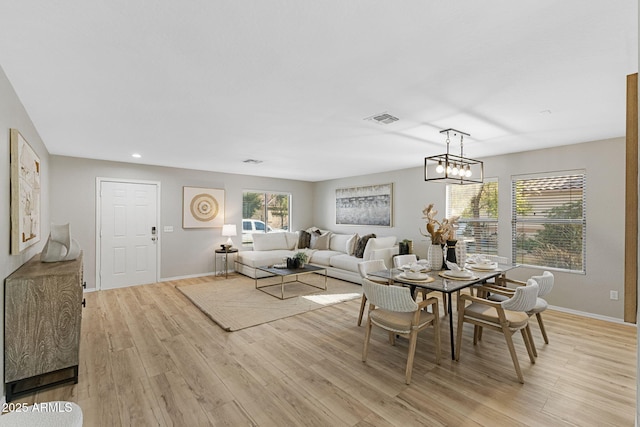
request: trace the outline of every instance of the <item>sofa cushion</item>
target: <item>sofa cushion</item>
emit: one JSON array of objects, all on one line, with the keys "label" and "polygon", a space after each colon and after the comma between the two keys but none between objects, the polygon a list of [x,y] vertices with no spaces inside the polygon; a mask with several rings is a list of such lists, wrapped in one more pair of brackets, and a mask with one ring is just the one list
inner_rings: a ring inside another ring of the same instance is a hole
[{"label": "sofa cushion", "polygon": [[294,251],[286,250],[272,250],[268,251],[240,251],[237,255],[237,262],[248,266],[254,268],[262,266],[270,266],[274,264],[278,264],[283,262],[283,258],[292,257],[295,253]]},{"label": "sofa cushion", "polygon": [[377,237],[376,236],[376,235],[372,233],[361,237],[359,239],[354,252],[355,257],[359,258],[363,258],[365,249],[369,239]]},{"label": "sofa cushion", "polygon": [[253,239],[253,245],[254,251],[286,250],[289,250],[289,246],[286,238],[284,233],[280,232],[273,233],[256,233],[252,235]]},{"label": "sofa cushion", "polygon": [[348,240],[346,244],[347,245],[346,250],[347,255],[354,255],[356,246],[359,239],[359,237],[357,233],[351,236]]},{"label": "sofa cushion", "polygon": [[361,258],[357,258],[354,256],[350,256],[346,254],[342,254],[331,257],[330,262],[330,266],[336,268],[344,270],[358,273],[358,264],[363,261]]},{"label": "sofa cushion", "polygon": [[287,243],[288,249],[291,250],[295,250],[297,249],[298,239],[298,234],[295,232],[284,232]]},{"label": "sofa cushion", "polygon": [[396,236],[389,236],[385,237],[373,238],[369,239],[367,244],[363,253],[363,260],[367,261],[371,259],[371,255],[374,250],[381,249],[390,248],[394,246],[396,242]]},{"label": "sofa cushion", "polygon": [[329,250],[345,253],[347,252],[347,241],[353,236],[346,234],[332,234],[330,239]]},{"label": "sofa cushion", "polygon": [[305,230],[301,230],[299,233],[298,245],[298,249],[301,249],[310,248],[311,238],[311,234]]},{"label": "sofa cushion", "polygon": [[330,266],[330,259],[338,255],[344,254],[344,252],[335,251],[329,250],[315,250],[311,256],[310,261],[311,263],[319,265]]},{"label": "sofa cushion", "polygon": [[318,250],[328,250],[331,236],[332,232],[326,232],[326,233],[319,235],[316,233],[312,233],[311,238],[311,244],[310,248]]}]

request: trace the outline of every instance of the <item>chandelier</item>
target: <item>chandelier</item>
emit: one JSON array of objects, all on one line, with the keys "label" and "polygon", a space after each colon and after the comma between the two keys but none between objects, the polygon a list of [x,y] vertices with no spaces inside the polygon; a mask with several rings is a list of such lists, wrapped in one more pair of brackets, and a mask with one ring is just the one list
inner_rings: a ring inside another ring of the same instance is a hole
[{"label": "chandelier", "polygon": [[[446,135],[446,153],[429,157],[425,157],[424,172],[425,181],[437,181],[454,184],[460,184],[483,183],[483,162],[481,161],[464,157],[463,146],[463,137],[471,135],[451,128],[440,131],[440,133]],[[459,137],[460,145],[460,155],[450,154],[450,140],[451,136],[455,139]]]}]

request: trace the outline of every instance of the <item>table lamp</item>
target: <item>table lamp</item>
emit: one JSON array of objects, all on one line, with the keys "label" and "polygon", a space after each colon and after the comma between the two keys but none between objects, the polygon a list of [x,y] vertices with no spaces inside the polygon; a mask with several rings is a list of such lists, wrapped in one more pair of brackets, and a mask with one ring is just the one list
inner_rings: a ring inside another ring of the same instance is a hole
[{"label": "table lamp", "polygon": [[237,235],[236,226],[235,224],[224,224],[222,230],[221,235],[225,237],[229,237],[226,243],[221,245],[223,249],[227,250],[232,247],[233,243],[231,237]]}]

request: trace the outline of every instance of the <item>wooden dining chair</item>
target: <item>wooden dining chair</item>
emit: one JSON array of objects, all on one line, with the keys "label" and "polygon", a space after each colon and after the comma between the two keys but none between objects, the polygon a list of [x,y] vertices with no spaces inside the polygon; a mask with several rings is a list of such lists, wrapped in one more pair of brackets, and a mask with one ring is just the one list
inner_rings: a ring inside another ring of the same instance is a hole
[{"label": "wooden dining chair", "polygon": [[[529,317],[527,313],[535,306],[539,288],[538,284],[530,278],[526,286],[516,288],[509,298],[501,302],[494,301],[476,296],[464,294],[458,294],[458,324],[455,360],[459,362],[462,342],[463,323],[467,322],[474,325],[474,346],[480,340],[483,328],[499,331],[503,333],[515,368],[518,379],[521,383],[525,383],[511,336],[518,331],[521,332],[531,363],[535,363],[535,357],[531,332],[529,326]],[[479,289],[480,293],[489,292],[499,293],[501,291],[492,286],[490,290]],[[472,303],[467,305],[467,300]]]},{"label": "wooden dining chair", "polygon": [[[369,277],[368,273],[376,271],[388,270],[383,260],[379,259],[374,260],[365,261],[358,263],[358,270],[362,280],[367,279],[384,285],[388,285],[388,280],[377,278]],[[357,324],[359,326],[361,326],[363,316],[367,300],[366,294],[363,291]]]},{"label": "wooden dining chair", "polygon": [[[411,296],[410,289],[406,287],[383,285],[373,282],[367,279],[363,279],[364,292],[369,300],[369,306],[362,357],[362,361],[366,363],[372,328],[374,325],[388,332],[390,344],[395,346],[395,338],[397,334],[409,338],[409,344],[405,377],[405,383],[410,385],[418,333],[430,326],[433,326],[436,355],[436,363],[440,364],[441,343],[440,338],[439,316],[432,313],[438,313],[438,299],[433,297],[418,303]],[[431,313],[423,309],[433,305]]]},{"label": "wooden dining chair", "polygon": [[[543,297],[550,293],[554,285],[554,275],[548,271],[544,271],[542,275],[531,276],[530,280],[534,280],[539,286],[539,291],[537,297],[535,306],[526,313],[531,317],[535,315],[542,335],[544,340],[545,344],[549,344],[549,340],[546,331],[542,318],[541,313],[547,309],[548,303]],[[506,288],[506,291],[513,295],[514,290],[513,286],[527,286],[526,282],[516,280],[507,278],[502,278],[495,284],[501,288],[494,288],[494,291]],[[502,301],[508,298],[510,294],[492,292],[488,298],[495,301]]]}]

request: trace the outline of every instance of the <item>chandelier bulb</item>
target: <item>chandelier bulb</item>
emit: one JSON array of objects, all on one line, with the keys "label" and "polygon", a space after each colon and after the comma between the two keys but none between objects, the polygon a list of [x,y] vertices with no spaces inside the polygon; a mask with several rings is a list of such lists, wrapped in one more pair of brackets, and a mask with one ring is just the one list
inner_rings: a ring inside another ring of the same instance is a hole
[{"label": "chandelier bulb", "polygon": [[436,172],[440,174],[444,172],[444,168],[440,159],[436,168]]},{"label": "chandelier bulb", "polygon": [[453,176],[458,175],[459,171],[457,164],[458,163],[454,163],[453,166],[452,171]]}]

